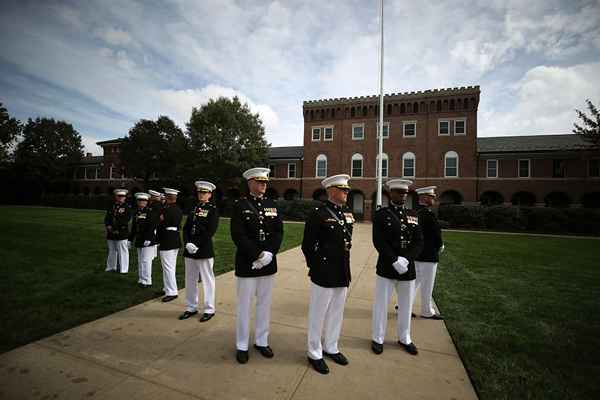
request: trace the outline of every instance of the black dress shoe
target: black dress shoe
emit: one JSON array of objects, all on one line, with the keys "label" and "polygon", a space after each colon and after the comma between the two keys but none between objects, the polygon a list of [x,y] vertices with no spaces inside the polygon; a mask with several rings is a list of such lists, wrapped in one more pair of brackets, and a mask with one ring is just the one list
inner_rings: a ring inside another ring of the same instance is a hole
[{"label": "black dress shoe", "polygon": [[185,311],[184,313],[179,316],[179,320],[184,320],[189,318],[192,316],[197,314],[199,312],[197,311]]},{"label": "black dress shoe", "polygon": [[327,365],[323,359],[314,360],[309,357],[308,356],[308,360],[312,367],[318,372],[322,374],[327,374],[329,373],[329,369]]},{"label": "black dress shoe", "polygon": [[255,344],[254,346],[260,353],[263,357],[267,358],[271,358],[275,355],[274,354],[272,350],[269,346],[259,346]]},{"label": "black dress shoe", "polygon": [[415,313],[411,313],[411,318],[416,318],[416,314]]},{"label": "black dress shoe", "polygon": [[208,313],[204,313],[200,319],[199,318],[199,322],[205,322],[211,319],[214,315],[214,313],[210,314]]},{"label": "black dress shoe", "polygon": [[406,352],[407,352],[412,355],[417,355],[418,353],[417,347],[412,342],[408,344],[405,344],[399,341],[398,340],[398,344],[402,346]]},{"label": "black dress shoe", "polygon": [[435,320],[442,320],[444,319],[441,315],[437,314],[432,315],[434,316],[423,316],[420,318]]},{"label": "black dress shoe", "polygon": [[174,300],[178,298],[178,295],[170,295],[163,297],[161,301],[164,302],[169,302]]},{"label": "black dress shoe", "polygon": [[239,362],[237,363],[243,364],[247,363],[249,358],[248,351],[237,350],[236,355],[236,360]]},{"label": "black dress shoe", "polygon": [[371,346],[372,351],[376,354],[381,354],[383,351],[383,344],[380,344],[374,341],[372,341]]},{"label": "black dress shoe", "polygon": [[337,364],[342,365],[348,365],[348,361],[346,357],[340,352],[333,354],[325,352],[323,352],[323,356],[324,355],[332,360]]}]

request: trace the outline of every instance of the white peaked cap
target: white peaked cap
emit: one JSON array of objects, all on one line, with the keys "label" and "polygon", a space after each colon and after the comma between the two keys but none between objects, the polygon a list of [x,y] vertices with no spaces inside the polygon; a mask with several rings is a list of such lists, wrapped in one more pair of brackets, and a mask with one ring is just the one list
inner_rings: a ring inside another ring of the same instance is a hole
[{"label": "white peaked cap", "polygon": [[162,195],[163,194],[159,192],[154,190],[148,190],[149,195],[153,197],[158,197],[159,199]]},{"label": "white peaked cap", "polygon": [[198,192],[211,192],[215,190],[216,186],[210,182],[206,181],[197,181],[194,183]]},{"label": "white peaked cap", "polygon": [[429,187],[425,187],[416,189],[416,193],[419,195],[423,195],[436,196],[435,189],[436,191],[437,186],[427,186]]},{"label": "white peaked cap", "polygon": [[125,195],[123,196],[127,195],[128,191],[127,189],[116,189],[112,192],[116,195]]},{"label": "white peaked cap", "polygon": [[141,192],[139,192],[135,194],[136,201],[137,200],[149,200],[150,196],[150,194]]},{"label": "white peaked cap", "polygon": [[324,188],[335,187],[347,189],[350,189],[348,182],[350,180],[350,176],[346,174],[339,174],[341,175],[336,175],[328,177],[324,179],[323,179],[321,183]]},{"label": "white peaked cap", "polygon": [[163,188],[163,190],[165,193],[165,195],[178,195],[179,191],[179,190],[174,189],[170,188]]},{"label": "white peaked cap", "polygon": [[404,190],[408,191],[409,187],[414,183],[410,180],[402,179],[393,179],[386,182],[386,186],[391,190],[397,189]]},{"label": "white peaked cap", "polygon": [[243,173],[243,177],[247,180],[253,179],[261,181],[268,181],[269,177],[270,169],[266,168],[256,167],[258,168],[252,168],[247,170]]}]

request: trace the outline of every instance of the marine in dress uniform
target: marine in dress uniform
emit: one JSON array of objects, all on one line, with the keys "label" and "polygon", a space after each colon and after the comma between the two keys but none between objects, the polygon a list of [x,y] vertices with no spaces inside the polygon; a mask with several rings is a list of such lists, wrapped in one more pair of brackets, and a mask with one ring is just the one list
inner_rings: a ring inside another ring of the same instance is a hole
[{"label": "marine in dress uniform", "polygon": [[236,354],[237,361],[243,364],[248,361],[249,327],[250,323],[252,298],[256,296],[255,347],[264,357],[269,358],[273,357],[273,352],[268,343],[272,289],[274,275],[277,271],[277,262],[276,255],[279,250],[283,237],[283,223],[277,211],[274,201],[264,196],[268,180],[269,168],[253,168],[244,172],[243,176],[247,181],[250,193],[247,197],[239,200],[234,208],[231,220],[231,236],[237,248],[235,258],[235,271],[237,287]]},{"label": "marine in dress uniform", "polygon": [[[160,221],[160,217],[162,208],[164,206],[163,202],[164,194],[154,190],[149,190],[148,192],[150,195],[149,205],[151,218],[155,227],[155,236],[157,233],[157,228]],[[154,250],[154,257],[158,257],[158,242],[156,238],[152,246]],[[150,269],[150,276],[148,277],[150,285],[152,282],[151,275],[152,271]]]},{"label": "marine in dress uniform", "polygon": [[412,303],[415,289],[415,258],[420,254],[423,244],[423,239],[416,212],[412,210],[405,209],[404,204],[412,181],[401,179],[387,181],[386,185],[391,193],[391,201],[389,206],[380,208],[374,215],[373,224],[373,243],[379,254],[376,267],[375,301],[373,307],[372,330],[372,349],[374,353],[379,354],[383,353],[383,346],[387,324],[387,312],[389,300],[395,290],[397,297],[398,308],[397,313],[397,332],[398,342],[409,354],[416,355],[418,351],[410,336]]},{"label": "marine in dress uniform", "polygon": [[133,217],[131,230],[129,240],[137,249],[138,266],[138,282],[139,286],[145,288],[150,287],[152,283],[151,276],[152,262],[156,255],[155,249],[156,237],[156,229],[157,221],[153,218],[152,211],[148,203],[150,195],[146,193],[136,193],[135,196],[137,204],[137,209]]},{"label": "marine in dress uniform", "polygon": [[424,240],[423,250],[416,259],[416,286],[415,291],[420,288],[421,300],[421,317],[428,319],[441,320],[444,318],[435,312],[432,303],[432,296],[440,253],[444,251],[444,245],[442,239],[441,229],[437,218],[431,208],[435,203],[436,197],[435,189],[436,185],[417,189],[416,191],[419,196],[419,204],[418,219],[423,232]]},{"label": "marine in dress uniform", "polygon": [[113,204],[107,209],[104,221],[107,236],[108,252],[106,271],[111,272],[115,272],[119,271],[124,274],[128,273],[129,263],[129,251],[128,246],[129,226],[129,222],[131,218],[131,207],[125,202],[127,193],[127,189],[116,189],[113,191],[115,200]]},{"label": "marine in dress uniform", "polygon": [[302,249],[306,259],[311,283],[308,322],[308,360],[315,370],[326,375],[329,369],[323,358],[324,355],[341,365],[348,365],[348,359],[338,350],[338,342],[342,326],[344,306],[348,287],[351,281],[350,260],[350,252],[354,219],[350,209],[345,206],[350,188],[348,175],[334,175],[323,180],[322,185],[327,191],[328,199],[325,204],[313,210],[305,225]]},{"label": "marine in dress uniform", "polygon": [[218,210],[210,201],[215,185],[206,181],[196,181],[195,185],[197,193],[198,203],[190,212],[183,228],[183,235],[185,246],[184,254],[186,289],[186,309],[179,319],[184,320],[196,314],[199,300],[198,280],[201,276],[204,295],[204,303],[203,314],[199,322],[209,321],[215,315],[215,278],[213,269],[214,261],[214,252],[212,238],[216,232],[219,220]]},{"label": "marine in dress uniform", "polygon": [[178,252],[181,245],[179,229],[183,217],[183,213],[176,202],[179,191],[171,188],[164,188],[165,196],[166,200],[165,204],[161,209],[157,231],[160,258],[162,267],[164,288],[165,295],[162,299],[163,302],[168,302],[178,298],[178,292],[176,278],[176,264]]}]

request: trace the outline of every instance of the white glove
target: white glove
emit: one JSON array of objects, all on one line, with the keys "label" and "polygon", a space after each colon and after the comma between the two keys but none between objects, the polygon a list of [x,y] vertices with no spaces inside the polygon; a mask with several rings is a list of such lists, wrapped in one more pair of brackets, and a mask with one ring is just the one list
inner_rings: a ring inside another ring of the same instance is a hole
[{"label": "white glove", "polygon": [[151,242],[152,241],[147,240],[145,242],[144,240],[143,246],[146,247],[150,246]]},{"label": "white glove", "polygon": [[252,265],[251,269],[255,270],[257,269],[261,269],[265,266],[260,262],[260,258],[252,263]]},{"label": "white glove", "polygon": [[445,247],[443,243],[441,247],[439,250],[439,254],[443,253],[445,249]]},{"label": "white glove", "polygon": [[273,254],[272,253],[264,250],[259,258],[260,263],[261,262],[263,266],[265,266],[271,263],[273,258]]},{"label": "white glove", "polygon": [[409,262],[406,258],[402,257],[398,257],[397,260],[392,265],[397,272],[401,275],[407,272],[408,270],[408,266]]},{"label": "white glove", "polygon": [[132,248],[132,241],[128,241],[127,244],[127,248],[130,249]]},{"label": "white glove", "polygon": [[195,254],[198,250],[198,248],[195,244],[191,243],[187,243],[185,246],[186,250],[191,254]]}]

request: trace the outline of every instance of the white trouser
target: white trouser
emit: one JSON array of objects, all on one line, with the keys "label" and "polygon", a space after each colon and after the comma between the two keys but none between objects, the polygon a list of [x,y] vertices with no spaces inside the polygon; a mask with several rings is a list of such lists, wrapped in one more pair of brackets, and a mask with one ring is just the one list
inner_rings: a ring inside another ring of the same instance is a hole
[{"label": "white trouser", "polygon": [[185,267],[186,297],[186,311],[192,312],[197,310],[199,294],[198,285],[198,278],[201,277],[204,296],[204,313],[211,314],[215,314],[215,278],[213,268],[214,258],[200,259],[193,259],[184,257]]},{"label": "white trouser", "polygon": [[402,281],[384,278],[376,275],[375,300],[373,307],[372,328],[372,341],[383,345],[387,326],[387,313],[389,301],[394,290],[396,291],[398,308],[397,313],[397,336],[399,341],[405,344],[411,344],[412,340],[410,335],[412,307],[415,289],[415,280]]},{"label": "white trouser", "polygon": [[159,250],[163,274],[163,280],[165,295],[170,296],[174,296],[178,295],[178,292],[176,278],[176,266],[177,256],[179,249],[174,249],[170,250]]},{"label": "white trouser", "polygon": [[415,293],[420,286],[421,302],[421,315],[428,317],[435,315],[435,310],[432,304],[432,296],[437,268],[438,263],[434,262],[425,262],[415,261],[416,275],[416,282]]},{"label": "white trouser", "polygon": [[[108,248],[108,253],[106,271],[120,270],[121,273],[127,273],[129,265],[129,259],[128,240],[107,240]],[[118,263],[119,268],[120,269],[116,268]]]},{"label": "white trouser", "polygon": [[137,248],[138,265],[138,283],[146,285],[152,285],[152,262],[156,255],[155,252],[154,246],[147,247]]},{"label": "white trouser", "polygon": [[[348,287],[325,288],[311,282],[310,298],[308,318],[308,357],[315,360],[323,358],[323,351],[331,354],[335,354],[339,353],[338,342],[342,326],[344,309],[347,292]],[[323,336],[323,342],[320,340]]]},{"label": "white trouser", "polygon": [[251,278],[237,277],[237,308],[236,331],[236,349],[244,351],[248,350],[252,297],[256,295],[255,344],[259,346],[268,346],[269,327],[270,323],[271,301],[273,281],[273,275]]}]

